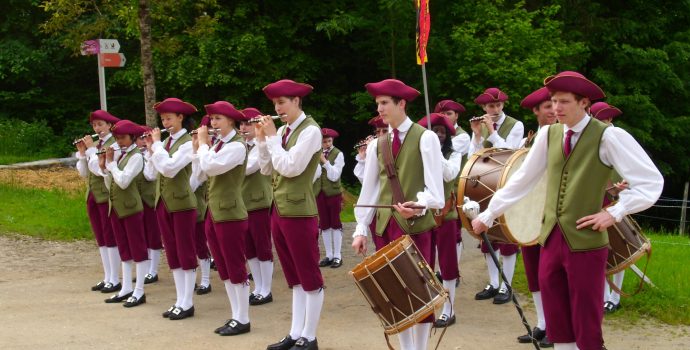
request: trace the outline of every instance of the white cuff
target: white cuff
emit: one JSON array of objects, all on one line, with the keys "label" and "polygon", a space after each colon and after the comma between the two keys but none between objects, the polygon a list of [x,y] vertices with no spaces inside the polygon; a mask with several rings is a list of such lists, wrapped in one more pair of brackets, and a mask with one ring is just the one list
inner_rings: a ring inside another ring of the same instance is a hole
[{"label": "white cuff", "polygon": [[358,236],[360,236],[367,237],[367,233],[369,230],[368,225],[358,224],[357,223],[355,231],[352,236],[354,238]]}]

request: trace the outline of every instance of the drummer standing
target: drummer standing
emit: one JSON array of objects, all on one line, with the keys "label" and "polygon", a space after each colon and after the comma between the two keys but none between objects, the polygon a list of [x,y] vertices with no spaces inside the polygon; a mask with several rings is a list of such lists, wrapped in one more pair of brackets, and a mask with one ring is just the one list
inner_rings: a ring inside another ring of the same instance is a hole
[{"label": "drummer standing", "polygon": [[[526,195],[546,172],[547,180],[547,192],[543,223],[539,242],[542,246],[539,269],[539,281],[548,328],[547,334],[557,349],[604,350],[601,325],[603,317],[602,301],[608,248],[607,227],[621,221],[625,215],[641,211],[651,206],[660,196],[663,186],[663,178],[642,147],[623,129],[608,126],[589,116],[586,112],[591,100],[602,99],[605,95],[599,87],[579,73],[566,71],[545,79],[545,86],[549,89],[555,112],[560,123],[543,127],[522,166],[492,198],[487,209],[471,222],[475,232],[485,231],[493,220]],[[613,168],[630,182],[630,188],[621,192],[618,204],[601,210],[606,184]]]},{"label": "drummer standing", "polygon": [[[503,113],[504,104],[508,99],[507,95],[499,89],[491,87],[487,89],[473,101],[481,107],[485,113],[479,121],[470,122],[473,133],[469,149],[469,156],[481,149],[488,147],[518,149],[524,133],[524,126],[521,122]],[[475,300],[484,300],[493,298],[493,304],[503,304],[511,301],[511,295],[506,287],[505,283],[512,283],[518,249],[517,245],[505,243],[492,243],[492,248],[499,253],[503,258],[502,266],[507,280],[502,282],[499,289],[499,269],[494,263],[485,244],[481,241],[481,250],[484,254],[488,269],[490,283],[481,291],[475,295]]]},{"label": "drummer standing", "polygon": [[[537,324],[532,332],[532,336],[539,341],[540,347],[544,348],[553,346],[546,335],[546,324],[538,278],[538,271],[541,246],[537,244],[532,246],[522,246],[523,261],[529,290],[531,292],[537,316]],[[533,112],[538,122],[538,127],[537,134],[544,126],[555,124],[556,118],[550,94],[546,87],[543,87],[530,94],[522,100],[520,106]],[[529,132],[530,135],[522,141],[524,147],[531,147],[536,133]],[[517,337],[520,343],[532,343],[532,337],[528,334]]]},{"label": "drummer standing", "polygon": [[[389,127],[391,150],[393,155],[405,202],[401,203],[394,201],[391,192],[391,183],[388,179],[384,165],[383,150],[379,151],[378,142],[368,144],[363,185],[357,205],[393,205],[395,209],[354,208],[357,224],[352,245],[357,253],[367,253],[367,232],[372,219],[377,218],[376,232],[371,233],[377,250],[405,234],[409,234],[428,263],[432,259],[431,230],[436,226],[430,209],[440,209],[444,207],[444,195],[443,178],[441,173],[443,156],[438,138],[434,133],[411,121],[405,110],[408,103],[420,95],[418,91],[398,80],[387,79],[379,82],[366,84],[366,89],[376,100],[378,112]],[[402,349],[426,349],[434,316],[430,316],[419,323],[400,333],[399,338]],[[411,206],[420,206],[427,209],[412,209]]]},{"label": "drummer standing", "polygon": [[265,115],[255,128],[258,142],[261,170],[262,174],[273,173],[273,210],[271,216],[271,229],[277,254],[280,260],[286,280],[293,293],[292,323],[290,333],[278,342],[268,346],[266,350],[297,349],[318,349],[316,333],[324,298],[323,279],[319,268],[318,223],[316,202],[313,190],[313,182],[319,166],[322,138],[319,125],[302,111],[302,99],[314,89],[310,85],[287,80],[281,80],[264,87],[263,91],[273,103],[276,111],[286,124],[276,130],[273,120]]}]

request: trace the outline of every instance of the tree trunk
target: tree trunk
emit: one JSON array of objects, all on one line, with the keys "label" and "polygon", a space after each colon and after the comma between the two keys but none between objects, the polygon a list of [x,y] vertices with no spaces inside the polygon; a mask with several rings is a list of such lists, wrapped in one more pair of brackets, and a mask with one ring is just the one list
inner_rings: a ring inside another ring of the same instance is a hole
[{"label": "tree trunk", "polygon": [[138,13],[140,32],[141,56],[141,61],[144,89],[145,112],[146,116],[146,124],[151,127],[155,127],[157,123],[156,113],[153,106],[156,101],[156,92],[151,43],[152,43],[151,34],[151,21],[149,13],[149,0],[139,0],[139,9]]}]

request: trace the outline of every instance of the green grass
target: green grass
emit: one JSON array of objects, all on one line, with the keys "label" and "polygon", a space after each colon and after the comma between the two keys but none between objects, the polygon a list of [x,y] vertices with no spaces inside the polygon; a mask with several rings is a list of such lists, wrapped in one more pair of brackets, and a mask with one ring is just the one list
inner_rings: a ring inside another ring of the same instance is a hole
[{"label": "green grass", "polygon": [[71,193],[63,191],[51,190],[29,189],[6,184],[0,184],[0,232],[14,232],[47,239],[64,241],[79,239],[89,239],[93,237],[85,209],[85,195],[81,193]]},{"label": "green grass", "polygon": [[[641,319],[654,318],[666,323],[674,325],[690,325],[690,239],[675,235],[644,232],[652,244],[652,252],[647,271],[647,276],[658,288],[653,288],[646,284],[641,292],[633,297],[621,297],[621,309],[612,314],[606,316],[606,318],[628,321],[633,321]],[[520,258],[517,264],[514,280],[514,288],[523,294],[528,295],[527,283],[524,273],[524,266]],[[625,274],[623,286],[623,291],[630,293],[636,290],[640,280],[635,273],[628,269]],[[640,269],[644,271],[646,257],[642,257],[636,264]]]},{"label": "green grass", "polygon": [[24,162],[28,162],[48,158],[47,156],[43,155],[18,155],[4,154],[0,154],[0,165],[5,165]]}]

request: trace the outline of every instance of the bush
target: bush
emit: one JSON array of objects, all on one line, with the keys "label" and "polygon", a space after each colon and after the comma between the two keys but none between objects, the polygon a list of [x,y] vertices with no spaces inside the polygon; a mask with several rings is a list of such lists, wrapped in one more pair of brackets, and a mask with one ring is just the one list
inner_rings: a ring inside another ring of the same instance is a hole
[{"label": "bush", "polygon": [[0,163],[11,163],[51,157],[62,156],[56,149],[56,142],[57,138],[54,134],[52,129],[48,126],[45,120],[30,123],[15,119],[0,120]]}]

